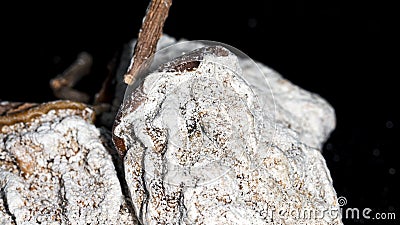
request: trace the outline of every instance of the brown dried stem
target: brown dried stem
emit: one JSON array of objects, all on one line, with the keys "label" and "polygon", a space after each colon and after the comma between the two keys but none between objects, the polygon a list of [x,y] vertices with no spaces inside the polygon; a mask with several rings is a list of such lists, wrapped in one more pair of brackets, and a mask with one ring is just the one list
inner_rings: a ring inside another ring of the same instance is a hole
[{"label": "brown dried stem", "polygon": [[92,63],[92,56],[85,52],[81,52],[78,56],[76,61],[66,70],[60,75],[50,81],[50,87],[52,88],[54,95],[58,98],[87,103],[90,98],[86,93],[81,92],[74,89],[73,88],[78,81],[82,79],[84,76],[89,74]]},{"label": "brown dried stem", "polygon": [[[56,110],[71,109],[77,111],[83,111],[88,108],[87,105],[78,102],[66,101],[53,101],[55,102],[50,102],[37,105],[33,104],[29,104],[25,107],[21,108],[18,110],[10,111],[4,115],[0,116],[0,134],[2,131],[2,126],[9,126],[18,123],[27,123],[35,118],[48,113],[51,110]],[[90,114],[91,121],[94,121],[94,114]]]},{"label": "brown dried stem", "polygon": [[142,64],[146,60],[154,54],[156,50],[157,43],[162,34],[162,30],[166,19],[168,15],[169,9],[172,3],[172,0],[152,0],[149,5],[141,28],[139,32],[138,39],[135,47],[134,54],[131,61],[131,65],[127,73],[124,78],[124,82],[127,84],[132,84],[135,80],[138,72]]},{"label": "brown dried stem", "polygon": [[107,68],[108,72],[107,76],[103,82],[101,87],[99,91],[95,94],[94,98],[93,107],[97,115],[101,114],[110,110],[112,102],[114,97],[115,89],[115,84],[113,83],[116,75],[117,60],[120,56],[119,54],[115,54],[111,61],[108,63]]}]

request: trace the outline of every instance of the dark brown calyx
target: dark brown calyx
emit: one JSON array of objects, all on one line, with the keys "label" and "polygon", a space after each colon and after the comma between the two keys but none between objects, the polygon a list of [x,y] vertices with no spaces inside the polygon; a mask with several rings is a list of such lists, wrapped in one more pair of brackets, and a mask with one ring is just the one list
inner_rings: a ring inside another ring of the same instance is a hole
[{"label": "dark brown calyx", "polygon": [[160,65],[158,71],[163,72],[161,71],[172,72],[176,72],[193,71],[197,68],[198,68],[201,62],[204,58],[204,55],[212,55],[220,57],[225,57],[229,55],[229,51],[225,48],[221,46],[212,46],[210,47],[203,47],[195,50],[184,55],[178,57],[169,62]]},{"label": "dark brown calyx", "polygon": [[183,62],[180,64],[179,64],[172,68],[168,69],[167,68],[167,72],[179,72],[190,71],[194,71],[199,66],[200,62],[200,61],[192,61],[188,62]]}]

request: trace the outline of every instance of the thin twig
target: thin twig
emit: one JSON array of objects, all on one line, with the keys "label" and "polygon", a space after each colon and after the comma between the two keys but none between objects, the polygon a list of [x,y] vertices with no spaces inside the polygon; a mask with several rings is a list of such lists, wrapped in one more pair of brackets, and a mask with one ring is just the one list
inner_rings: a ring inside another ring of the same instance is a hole
[{"label": "thin twig", "polygon": [[107,76],[103,82],[100,90],[95,94],[94,98],[93,107],[96,113],[96,115],[99,115],[105,112],[108,112],[111,108],[112,103],[114,96],[115,98],[114,92],[115,94],[115,81],[117,62],[120,55],[116,53],[110,62],[108,63],[107,68],[108,72]]},{"label": "thin twig", "polygon": [[101,87],[99,91],[95,94],[94,99],[94,103],[92,104],[96,105],[105,103],[110,104],[112,101],[113,96],[114,88],[113,82],[116,74],[117,60],[118,57],[120,57],[119,54],[115,54],[111,61],[107,64],[107,70],[108,72],[107,76],[103,82]]},{"label": "thin twig", "polygon": [[141,28],[139,32],[138,39],[135,47],[134,54],[131,61],[131,65],[127,73],[124,78],[124,82],[127,84],[132,84],[135,80],[138,72],[143,62],[153,55],[156,50],[157,43],[162,34],[162,30],[166,19],[168,15],[169,9],[172,3],[172,0],[152,0],[149,5]]},{"label": "thin twig", "polygon": [[66,70],[60,75],[50,81],[50,86],[53,91],[54,95],[58,98],[87,103],[90,98],[88,94],[73,89],[77,82],[81,80],[84,76],[89,74],[91,66],[93,61],[91,55],[85,52],[81,52],[78,56],[75,62]]}]

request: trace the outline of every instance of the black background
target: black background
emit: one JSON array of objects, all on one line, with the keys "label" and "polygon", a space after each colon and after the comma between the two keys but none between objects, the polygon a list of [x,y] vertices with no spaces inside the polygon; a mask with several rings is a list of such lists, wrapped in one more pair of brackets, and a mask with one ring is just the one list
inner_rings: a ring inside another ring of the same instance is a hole
[{"label": "black background", "polygon": [[[337,127],[324,147],[323,153],[332,176],[337,194],[348,198],[346,207],[371,208],[374,212],[394,212],[400,218],[399,197],[399,161],[397,157],[400,122],[398,106],[398,83],[394,80],[399,74],[399,52],[397,31],[400,25],[395,23],[393,7],[384,2],[365,2],[343,3],[336,1],[327,1],[310,4],[303,1],[284,2],[280,1],[203,1],[183,0],[174,2],[164,29],[165,33],[177,38],[214,40],[226,43],[238,48],[254,59],[260,61],[274,69],[291,81],[305,89],[319,94],[335,107],[337,118]],[[0,100],[41,102],[55,99],[48,85],[49,79],[60,73],[71,64],[79,52],[87,51],[94,56],[93,72],[80,83],[77,87],[92,94],[98,90],[106,74],[106,64],[123,45],[136,36],[149,1],[116,2],[100,1],[95,3],[63,1],[48,3],[15,2],[11,5],[1,5],[1,59]],[[354,220],[343,220],[347,224],[396,224],[400,221]]]}]

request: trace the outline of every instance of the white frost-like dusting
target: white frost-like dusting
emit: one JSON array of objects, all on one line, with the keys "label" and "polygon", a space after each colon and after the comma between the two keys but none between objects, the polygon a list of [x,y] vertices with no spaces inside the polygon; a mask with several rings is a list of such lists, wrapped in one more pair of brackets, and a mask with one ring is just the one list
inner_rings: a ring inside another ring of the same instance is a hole
[{"label": "white frost-like dusting", "polygon": [[[0,127],[0,224],[138,224],[136,218],[144,224],[342,224],[341,219],[335,216],[339,209],[336,195],[328,169],[320,152],[321,146],[335,126],[334,110],[325,100],[294,85],[261,63],[257,67],[253,61],[221,46],[203,48],[191,53],[187,50],[202,47],[200,42],[191,42],[159,52],[158,57],[166,59],[182,51],[186,53],[185,57],[168,62],[144,78],[143,84],[127,94],[113,134],[127,149],[124,160],[125,177],[134,211],[130,209],[124,196],[110,155],[102,141],[102,136],[97,128],[89,120],[92,111],[87,108],[82,111],[67,109],[51,110],[26,122],[16,122],[11,126],[6,119]],[[164,35],[157,46],[164,47],[173,44],[175,40]],[[6,109],[12,103],[2,102],[0,108]]]},{"label": "white frost-like dusting", "polygon": [[[292,84],[262,64],[258,64],[265,76],[258,76],[258,69],[250,60],[238,58],[226,49],[219,47],[212,47],[221,49],[200,49],[195,54],[197,60],[201,56],[198,64],[190,67],[191,52],[184,62],[170,63],[146,77],[142,86],[124,98],[132,98],[135,110],[127,110],[121,113],[122,117],[114,131],[115,136],[122,138],[128,150],[125,157],[125,175],[137,216],[142,224],[337,224],[341,224],[341,217],[319,216],[325,210],[332,210],[334,216],[339,208],[329,172],[319,149],[335,126],[334,110],[323,99]],[[302,216],[302,210],[312,211],[314,216]],[[170,43],[170,39],[164,36],[161,40]],[[165,54],[170,54],[175,48],[170,48]],[[297,211],[299,216],[288,213]],[[265,86],[266,81],[270,83],[270,88]],[[130,108],[126,104],[124,109]]]},{"label": "white frost-like dusting", "polygon": [[127,209],[126,204],[112,160],[110,155],[101,142],[99,130],[87,120],[70,110],[53,110],[28,123],[18,123],[8,127],[4,133],[0,133],[0,201],[0,224],[132,224],[134,220]]}]

